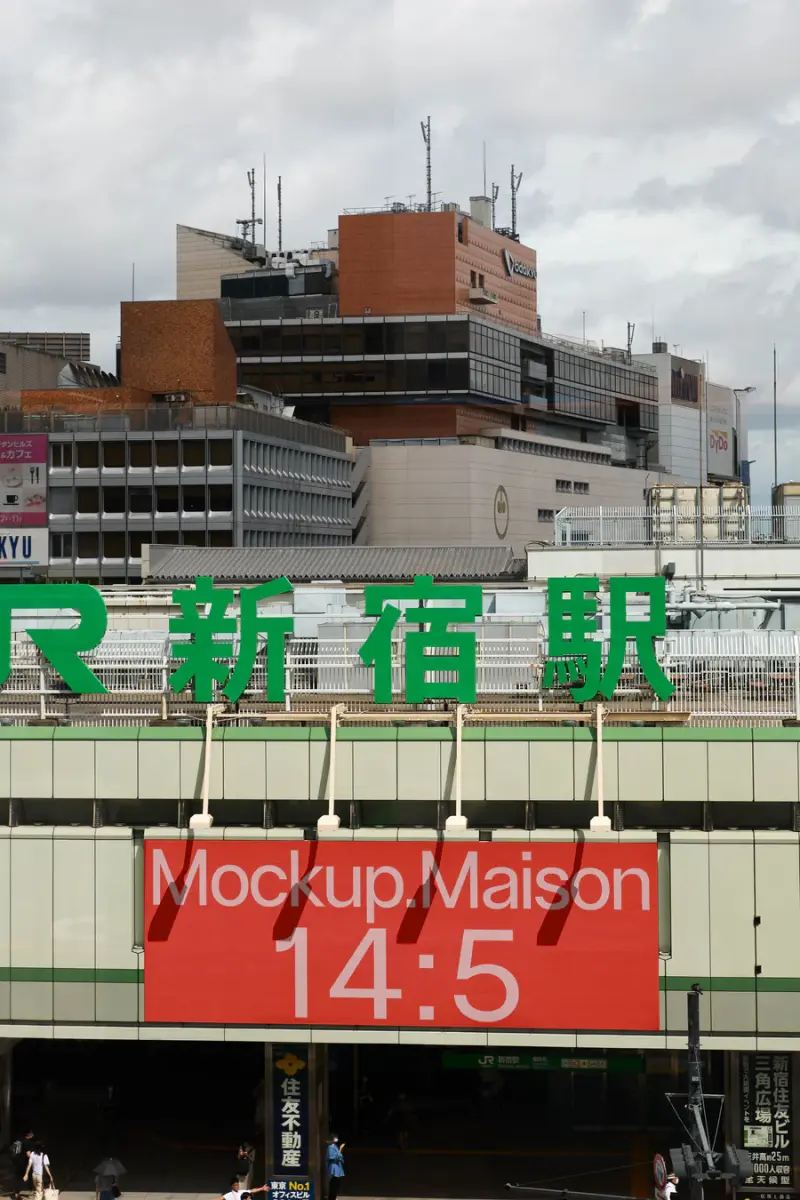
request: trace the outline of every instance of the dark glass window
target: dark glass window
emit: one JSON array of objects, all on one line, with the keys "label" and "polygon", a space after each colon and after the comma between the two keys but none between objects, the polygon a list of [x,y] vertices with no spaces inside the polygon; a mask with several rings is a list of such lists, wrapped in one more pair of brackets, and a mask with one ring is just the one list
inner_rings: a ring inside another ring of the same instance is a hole
[{"label": "dark glass window", "polygon": [[150,468],[152,465],[152,450],[153,444],[151,440],[134,440],[129,443],[130,466],[133,468]]},{"label": "dark glass window", "polygon": [[386,354],[405,354],[405,325],[400,322],[388,322],[384,327],[385,349]]},{"label": "dark glass window", "polygon": [[384,327],[382,322],[373,322],[364,324],[364,353],[367,355],[380,355],[384,354]]},{"label": "dark glass window", "polygon": [[464,353],[469,351],[469,325],[468,321],[453,321],[446,323],[447,337],[447,350],[451,353]]},{"label": "dark glass window", "polygon": [[405,327],[406,349],[406,354],[425,354],[427,351],[427,339],[426,324],[423,322],[407,322]]},{"label": "dark glass window", "polygon": [[447,323],[443,321],[432,321],[427,323],[427,353],[445,353],[447,349]]}]

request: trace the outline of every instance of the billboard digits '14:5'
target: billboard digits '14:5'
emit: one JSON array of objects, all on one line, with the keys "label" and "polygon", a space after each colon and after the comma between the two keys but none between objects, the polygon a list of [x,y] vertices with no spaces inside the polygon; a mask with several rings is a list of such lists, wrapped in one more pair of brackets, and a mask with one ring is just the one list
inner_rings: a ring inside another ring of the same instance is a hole
[{"label": "billboard digits '14:5'", "polygon": [[654,843],[358,843],[147,840],[146,847],[145,1017],[147,1021],[222,1024],[615,1030],[655,1030],[659,1026],[657,862]]}]

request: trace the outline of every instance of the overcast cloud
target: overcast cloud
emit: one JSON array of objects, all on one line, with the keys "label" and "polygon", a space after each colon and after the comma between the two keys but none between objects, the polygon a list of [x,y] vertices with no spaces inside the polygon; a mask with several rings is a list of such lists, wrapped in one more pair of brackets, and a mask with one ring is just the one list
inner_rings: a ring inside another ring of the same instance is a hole
[{"label": "overcast cloud", "polygon": [[735,386],[758,386],[750,405],[755,499],[765,501],[772,475],[772,343],[779,344],[780,478],[800,478],[800,205],[800,86],[797,68],[800,22],[799,0],[259,0],[4,0],[0,54],[0,328],[89,330],[96,362],[112,368],[120,299],[129,299],[134,259],[138,299],[174,297],[175,223],[233,232],[249,206],[245,171],[268,157],[268,243],[274,244],[275,178],[283,174],[286,244],[300,246],[323,238],[341,210],[424,193],[424,153],[418,121],[432,114],[435,188],[441,199],[465,202],[482,187],[482,142],[486,140],[489,180],[501,184],[498,220],[507,223],[510,163],[524,172],[520,201],[520,234],[539,254],[540,306],[546,331],[580,336],[584,310],[588,337],[622,346],[628,319],[636,323],[635,349],[647,351],[653,331],[689,357],[708,357],[712,379]]}]

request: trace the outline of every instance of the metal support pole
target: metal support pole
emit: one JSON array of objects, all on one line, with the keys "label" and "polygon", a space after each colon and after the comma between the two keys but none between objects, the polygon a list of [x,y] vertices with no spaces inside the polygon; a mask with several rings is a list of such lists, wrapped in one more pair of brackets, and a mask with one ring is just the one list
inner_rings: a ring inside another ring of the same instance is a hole
[{"label": "metal support pole", "polygon": [[462,813],[462,746],[464,706],[460,704],[456,707],[455,735],[455,767],[454,771],[455,801],[456,810],[454,815],[449,816],[445,823],[445,832],[464,832],[468,827],[468,822]]},{"label": "metal support pole", "polygon": [[207,704],[206,711],[203,777],[202,784],[202,810],[200,814],[193,814],[189,822],[190,830],[209,830],[213,825],[213,817],[209,811],[209,801],[214,715],[214,708],[213,704]]},{"label": "metal support pole", "polygon": [[604,708],[602,704],[598,703],[596,709],[596,772],[598,812],[590,821],[590,828],[591,832],[611,833],[611,822],[604,812],[604,781],[603,758],[603,724]]},{"label": "metal support pole", "polygon": [[317,824],[318,832],[338,830],[340,826],[340,818],[335,812],[336,745],[337,725],[339,713],[343,710],[344,705],[333,705],[330,711],[330,731],[328,777],[328,812],[320,816]]}]

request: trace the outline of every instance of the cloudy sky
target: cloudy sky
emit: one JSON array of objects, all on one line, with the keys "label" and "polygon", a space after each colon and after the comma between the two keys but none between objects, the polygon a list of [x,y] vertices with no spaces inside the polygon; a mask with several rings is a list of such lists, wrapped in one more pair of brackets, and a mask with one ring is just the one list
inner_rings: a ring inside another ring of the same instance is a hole
[{"label": "cloudy sky", "polygon": [[636,323],[635,350],[648,350],[652,331],[690,357],[708,357],[712,379],[738,387],[753,385],[750,444],[756,499],[765,500],[772,475],[772,345],[777,341],[779,362],[779,475],[800,479],[800,73],[800,0],[235,0],[4,0],[0,48],[0,328],[86,330],[92,334],[94,360],[112,368],[120,299],[130,298],[132,261],[136,263],[136,298],[174,297],[176,222],[232,232],[249,207],[246,169],[260,166],[267,154],[269,244],[274,244],[275,176],[284,176],[285,244],[301,246],[322,238],[342,208],[381,205],[387,196],[424,198],[424,151],[418,121],[432,115],[435,189],[443,200],[466,201],[482,187],[482,145],[486,143],[489,180],[499,182],[498,222],[508,222],[510,166],[523,171],[519,231],[539,253],[540,305],[546,331],[580,336],[585,311],[587,337],[623,346],[628,319]]}]

